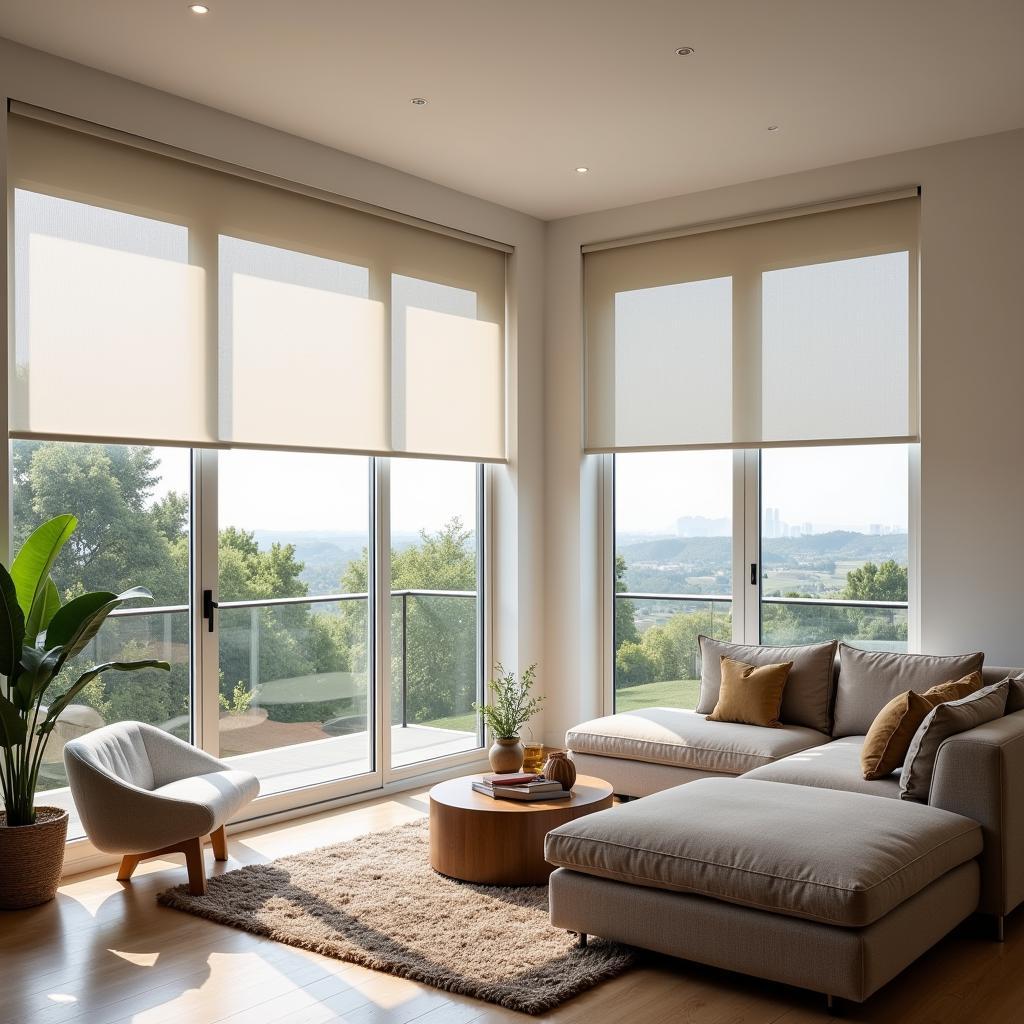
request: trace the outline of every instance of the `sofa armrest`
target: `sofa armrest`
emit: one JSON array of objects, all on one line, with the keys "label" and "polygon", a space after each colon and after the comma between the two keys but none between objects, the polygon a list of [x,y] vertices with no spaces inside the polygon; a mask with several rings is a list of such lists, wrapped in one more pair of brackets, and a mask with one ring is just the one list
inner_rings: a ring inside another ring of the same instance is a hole
[{"label": "sofa armrest", "polygon": [[972,818],[982,826],[985,847],[981,857],[981,897],[979,909],[986,913],[1005,915],[1024,900],[1024,710],[1003,717],[947,739],[939,746],[929,797],[929,804]]}]

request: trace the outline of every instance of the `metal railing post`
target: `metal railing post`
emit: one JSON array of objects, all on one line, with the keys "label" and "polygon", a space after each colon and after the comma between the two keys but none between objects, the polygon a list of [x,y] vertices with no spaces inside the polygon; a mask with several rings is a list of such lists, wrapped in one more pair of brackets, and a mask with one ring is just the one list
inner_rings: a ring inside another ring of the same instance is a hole
[{"label": "metal railing post", "polygon": [[402,685],[401,696],[402,718],[402,728],[407,728],[407,709],[408,667],[407,663],[408,645],[408,624],[407,605],[408,593],[402,592],[402,637],[401,641],[402,657]]},{"label": "metal railing post", "polygon": [[250,649],[249,653],[250,661],[249,677],[250,691],[254,694],[259,684],[260,626],[259,608],[254,606],[250,610]]}]

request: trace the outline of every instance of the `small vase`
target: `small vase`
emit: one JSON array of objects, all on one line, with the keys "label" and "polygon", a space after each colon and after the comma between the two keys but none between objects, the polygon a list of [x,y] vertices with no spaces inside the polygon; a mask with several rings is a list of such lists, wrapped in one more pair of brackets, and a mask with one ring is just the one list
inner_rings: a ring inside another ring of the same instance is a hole
[{"label": "small vase", "polygon": [[564,791],[570,791],[575,783],[577,775],[575,766],[564,751],[557,751],[550,754],[544,766],[544,775],[547,780],[560,782]]},{"label": "small vase", "polygon": [[489,761],[493,772],[502,774],[519,772],[522,767],[524,758],[524,749],[518,736],[513,737],[497,737],[489,751]]}]

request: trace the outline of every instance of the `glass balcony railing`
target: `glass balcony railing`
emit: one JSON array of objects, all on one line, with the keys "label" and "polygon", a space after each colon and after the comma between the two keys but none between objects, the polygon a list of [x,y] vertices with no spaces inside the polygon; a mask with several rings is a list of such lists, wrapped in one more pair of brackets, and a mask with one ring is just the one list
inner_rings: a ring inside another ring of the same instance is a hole
[{"label": "glass balcony railing", "polygon": [[[260,774],[267,792],[372,770],[373,690],[369,666],[368,594],[356,593],[221,602],[219,606],[219,731],[221,756],[243,758]],[[391,622],[392,738],[393,764],[410,763],[476,747],[482,742],[481,727],[471,705],[478,697],[477,634],[477,594],[471,591],[393,590]],[[67,740],[112,722],[131,720],[148,722],[188,740],[191,732],[190,630],[188,605],[118,609],[76,661],[81,664],[131,658],[158,658],[171,662],[172,672],[108,673],[87,688],[62,717],[47,751],[39,788],[51,790],[66,786],[61,749]],[[291,749],[306,744],[301,755]]]},{"label": "glass balcony railing", "polygon": [[[700,675],[699,638],[701,634],[728,641],[732,639],[732,595],[619,592],[615,594],[615,710],[622,711],[658,706],[692,709],[696,706]],[[761,602],[761,642],[773,645],[803,644],[835,638],[866,649],[900,652],[907,651],[907,601],[859,601],[835,599],[764,597]]]}]

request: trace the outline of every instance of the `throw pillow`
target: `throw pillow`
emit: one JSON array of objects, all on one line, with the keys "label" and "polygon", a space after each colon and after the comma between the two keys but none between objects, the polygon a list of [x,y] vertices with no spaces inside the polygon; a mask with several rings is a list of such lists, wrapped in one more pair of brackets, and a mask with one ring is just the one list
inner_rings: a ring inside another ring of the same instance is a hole
[{"label": "throw pillow", "polygon": [[911,742],[921,724],[933,708],[933,703],[924,696],[911,691],[906,691],[889,701],[878,714],[868,730],[861,752],[861,768],[865,780],[873,780],[885,777],[903,765]]},{"label": "throw pillow", "polygon": [[793,662],[784,691],[780,719],[787,724],[802,725],[824,733],[829,732],[829,706],[833,688],[836,641],[807,645],[780,647],[734,644],[700,635],[701,675],[700,692],[696,712],[707,716],[714,710],[718,701],[721,683],[721,657],[725,656],[755,666]]},{"label": "throw pillow", "polygon": [[927,716],[912,739],[901,778],[900,799],[927,802],[939,747],[945,739],[1001,717],[1005,712],[1010,682],[1005,679],[958,700],[937,705]]},{"label": "throw pillow", "polygon": [[793,663],[789,662],[755,666],[722,655],[720,662],[721,686],[717,703],[711,714],[707,715],[707,720],[778,728],[781,724],[779,718],[784,691]]},{"label": "throw pillow", "polygon": [[1009,691],[1006,710],[1006,714],[1010,714],[1024,709],[1024,674],[1021,675],[1005,677],[1009,684]]},{"label": "throw pillow", "polygon": [[956,680],[982,669],[983,654],[977,653],[953,657],[868,651],[840,643],[840,669],[836,697],[833,734],[836,738],[865,735],[880,710],[893,698],[909,689],[921,694],[930,687],[952,680]]},{"label": "throw pillow", "polygon": [[911,742],[918,728],[932,708],[941,703],[957,700],[976,692],[983,684],[981,672],[974,672],[960,679],[939,684],[928,689],[922,694],[908,691],[895,697],[883,707],[869,729],[861,751],[861,766],[865,781],[881,778],[903,766]]}]

